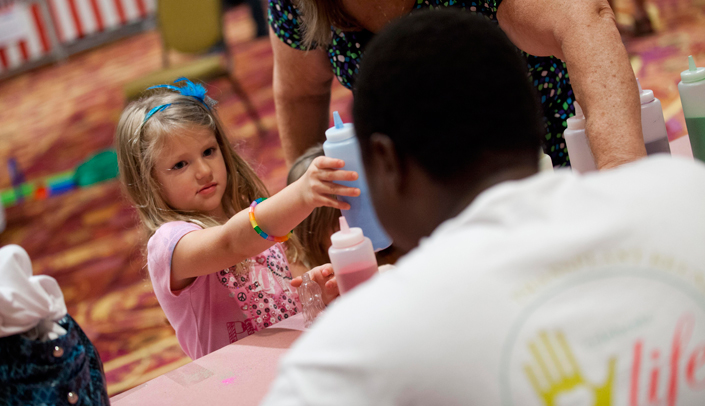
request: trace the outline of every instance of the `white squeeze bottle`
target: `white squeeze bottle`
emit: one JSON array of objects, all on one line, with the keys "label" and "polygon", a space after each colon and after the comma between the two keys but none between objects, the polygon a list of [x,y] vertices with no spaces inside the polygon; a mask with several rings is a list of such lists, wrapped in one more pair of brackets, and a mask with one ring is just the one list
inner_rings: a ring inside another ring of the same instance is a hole
[{"label": "white squeeze bottle", "polygon": [[652,90],[643,90],[638,79],[637,82],[640,95],[641,105],[641,118],[643,137],[647,153],[647,155],[662,153],[670,154],[670,149],[665,121],[664,119],[662,107],[660,100],[655,97]]},{"label": "white squeeze bottle", "polygon": [[553,172],[554,170],[551,157],[543,152],[542,148],[539,152],[539,172]]},{"label": "white squeeze bottle", "polygon": [[365,237],[361,229],[356,227],[348,227],[345,217],[340,216],[340,230],[331,236],[331,246],[328,252],[341,295],[349,291],[358,285],[366,281],[378,272],[378,267],[372,244],[369,238]]},{"label": "white squeeze bottle", "polygon": [[370,199],[358,141],[356,137],[353,125],[349,123],[343,123],[337,111],[333,113],[335,126],[328,129],[325,133],[327,140],[323,145],[325,156],[344,160],[345,166],[341,169],[358,172],[359,178],[355,181],[337,182],[346,186],[359,188],[361,193],[356,197],[337,196],[339,199],[350,204],[350,209],[342,212],[351,227],[360,227],[372,242],[375,251],[379,251],[390,246],[392,242],[380,224]]},{"label": "white squeeze bottle", "polygon": [[567,129],[564,133],[564,137],[568,151],[571,166],[573,170],[579,173],[585,173],[597,170],[593,155],[591,151],[585,130],[585,117],[579,104],[576,100],[574,103],[576,114],[572,117],[567,119]]},{"label": "white squeeze bottle", "polygon": [[681,81],[678,86],[683,110],[685,117],[691,145],[694,158],[705,161],[705,68],[701,67],[696,67],[693,57],[689,55],[689,69],[681,73]]}]

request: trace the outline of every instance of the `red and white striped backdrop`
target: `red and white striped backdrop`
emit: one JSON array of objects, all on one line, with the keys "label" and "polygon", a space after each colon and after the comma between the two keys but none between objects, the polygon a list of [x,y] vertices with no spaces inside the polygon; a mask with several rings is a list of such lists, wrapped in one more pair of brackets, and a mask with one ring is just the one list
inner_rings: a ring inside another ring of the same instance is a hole
[{"label": "red and white striped backdrop", "polygon": [[0,30],[4,30],[4,34],[0,39],[0,73],[8,69],[16,67],[29,60],[35,59],[50,52],[51,43],[48,36],[47,27],[39,8],[37,4],[3,2],[0,12],[0,22],[3,26]]},{"label": "red and white striped backdrop", "polygon": [[[47,0],[49,13],[54,26],[56,38],[63,44],[74,42],[95,33],[112,30],[127,24],[145,19],[156,11],[156,0]],[[50,27],[45,21],[39,3],[31,1],[0,0],[0,72],[17,67],[28,61],[37,59],[51,52]],[[11,33],[3,36],[3,21],[9,26],[11,20],[13,28]]]},{"label": "red and white striped backdrop", "polygon": [[88,35],[113,28],[143,19],[155,11],[155,0],[49,0],[50,11],[55,25],[59,41],[63,43],[70,42]]}]

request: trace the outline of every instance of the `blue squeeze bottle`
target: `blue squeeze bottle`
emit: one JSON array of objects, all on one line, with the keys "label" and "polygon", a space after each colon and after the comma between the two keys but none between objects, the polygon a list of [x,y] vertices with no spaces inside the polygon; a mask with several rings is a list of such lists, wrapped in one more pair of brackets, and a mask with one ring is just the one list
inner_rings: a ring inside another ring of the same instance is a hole
[{"label": "blue squeeze bottle", "polygon": [[338,196],[338,199],[350,204],[350,210],[341,211],[350,227],[357,227],[361,228],[365,236],[371,240],[375,252],[382,250],[390,246],[393,243],[380,224],[370,198],[360,152],[360,147],[354,131],[354,126],[350,123],[343,123],[337,110],[333,113],[335,125],[325,132],[327,140],[323,145],[324,154],[328,157],[345,160],[345,166],[341,169],[357,172],[359,176],[356,181],[343,181],[337,182],[345,186],[360,188],[361,194],[356,197]]}]

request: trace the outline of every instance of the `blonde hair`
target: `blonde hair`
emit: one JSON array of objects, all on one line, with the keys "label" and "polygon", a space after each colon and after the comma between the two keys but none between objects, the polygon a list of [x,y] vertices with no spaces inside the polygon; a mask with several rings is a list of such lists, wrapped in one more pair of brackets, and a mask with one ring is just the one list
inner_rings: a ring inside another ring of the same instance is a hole
[{"label": "blonde hair", "polygon": [[[160,185],[153,175],[154,161],[164,144],[164,140],[176,131],[194,126],[210,128],[213,132],[223,156],[227,173],[227,183],[221,204],[228,218],[249,206],[250,202],[260,197],[269,197],[268,191],[251,167],[234,151],[215,112],[193,97],[183,95],[167,89],[157,89],[127,106],[123,112],[116,131],[116,145],[120,177],[125,193],[137,209],[141,221],[149,238],[163,224],[174,221],[184,221],[193,223],[205,228],[222,224],[215,219],[203,213],[178,210],[169,206],[162,196]],[[145,122],[145,117],[149,111],[158,106],[170,104],[170,106],[154,114]]]},{"label": "blonde hair", "polygon": [[[311,268],[331,262],[325,245],[330,241],[331,234],[338,230],[339,218],[341,215],[341,211],[335,208],[324,206],[315,208],[310,215],[294,228],[293,232],[303,248],[301,250],[301,261],[306,267]],[[287,179],[287,184],[291,184],[303,176],[315,158],[325,155],[322,147],[320,144],[311,148],[295,161],[290,170]]]},{"label": "blonde hair", "polygon": [[310,49],[313,45],[324,46],[328,46],[332,40],[332,34],[331,27],[344,31],[360,30],[362,27],[357,20],[346,12],[341,0],[293,0],[302,17],[303,41],[303,45],[304,49]]}]

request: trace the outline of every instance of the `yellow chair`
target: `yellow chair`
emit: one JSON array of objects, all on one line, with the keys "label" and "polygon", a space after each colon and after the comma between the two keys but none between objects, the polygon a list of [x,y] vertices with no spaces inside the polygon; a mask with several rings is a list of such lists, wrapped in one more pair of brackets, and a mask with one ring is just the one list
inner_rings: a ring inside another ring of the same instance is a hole
[{"label": "yellow chair", "polygon": [[[179,77],[186,77],[193,81],[205,81],[223,76],[227,77],[234,91],[240,98],[244,104],[248,113],[261,135],[265,132],[257,112],[252,103],[233,73],[233,60],[228,47],[224,42],[221,0],[158,0],[157,18],[163,45],[163,69],[126,84],[123,89],[127,100],[135,99],[148,87],[160,84],[170,84]],[[221,55],[208,55],[180,66],[170,67],[169,51],[173,50],[185,54],[204,54],[217,45],[223,45],[225,64]]]}]

